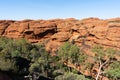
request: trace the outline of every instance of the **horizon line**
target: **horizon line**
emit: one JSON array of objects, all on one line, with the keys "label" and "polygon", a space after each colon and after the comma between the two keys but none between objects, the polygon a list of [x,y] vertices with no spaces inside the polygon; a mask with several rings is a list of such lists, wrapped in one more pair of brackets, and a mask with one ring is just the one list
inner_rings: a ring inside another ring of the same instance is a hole
[{"label": "horizon line", "polygon": [[81,18],[77,19],[79,18],[69,17],[65,17],[67,18],[51,18],[47,19],[41,18],[34,19],[36,18],[29,18],[17,19],[0,19],[1,20],[10,20],[17,21],[30,20],[50,20],[61,19],[65,20],[66,19],[72,19],[79,20],[92,18],[95,19],[95,18],[98,19],[102,20],[113,19],[120,18],[120,17],[115,17],[105,18],[93,17],[87,17]]}]

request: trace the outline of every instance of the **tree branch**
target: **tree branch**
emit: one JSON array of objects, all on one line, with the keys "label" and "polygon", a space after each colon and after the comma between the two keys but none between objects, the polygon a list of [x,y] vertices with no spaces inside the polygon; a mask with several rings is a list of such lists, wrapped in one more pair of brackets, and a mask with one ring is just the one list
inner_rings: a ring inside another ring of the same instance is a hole
[{"label": "tree branch", "polygon": [[102,75],[101,71],[102,67],[109,61],[109,59],[107,60],[103,63],[102,64],[101,59],[99,63],[100,65],[97,76],[96,75],[96,80],[98,80],[98,79],[100,75],[101,73]]}]

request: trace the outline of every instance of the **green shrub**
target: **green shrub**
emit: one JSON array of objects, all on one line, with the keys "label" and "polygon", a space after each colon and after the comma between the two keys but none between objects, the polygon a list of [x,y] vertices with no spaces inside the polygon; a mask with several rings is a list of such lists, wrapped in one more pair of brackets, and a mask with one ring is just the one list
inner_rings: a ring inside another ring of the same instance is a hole
[{"label": "green shrub", "polygon": [[87,78],[86,79],[84,75],[80,75],[71,73],[64,73],[66,74],[55,77],[55,80],[91,80]]},{"label": "green shrub", "polygon": [[16,66],[16,61],[8,59],[2,58],[0,58],[0,70],[4,71],[8,71],[17,72],[18,70],[18,66]]},{"label": "green shrub", "polygon": [[84,62],[86,58],[86,56],[81,52],[83,51],[80,51],[79,47],[74,44],[67,42],[62,45],[64,46],[61,46],[58,50],[58,55],[57,53],[58,57],[60,57],[63,62],[66,61],[73,63],[77,63]]},{"label": "green shrub", "polygon": [[111,63],[108,69],[104,70],[106,71],[106,75],[112,80],[119,80],[120,78],[120,62],[116,61],[112,63]]},{"label": "green shrub", "polygon": [[95,45],[92,50],[95,54],[96,58],[100,58],[101,59],[105,57],[105,55],[104,48],[100,45]]}]

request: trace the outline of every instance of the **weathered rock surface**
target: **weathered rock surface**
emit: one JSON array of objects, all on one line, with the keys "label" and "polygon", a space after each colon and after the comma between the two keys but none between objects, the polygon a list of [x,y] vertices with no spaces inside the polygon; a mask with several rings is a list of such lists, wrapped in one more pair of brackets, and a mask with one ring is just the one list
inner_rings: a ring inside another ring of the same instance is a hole
[{"label": "weathered rock surface", "polygon": [[[112,19],[103,20],[96,18],[87,18],[82,20],[78,20],[71,18],[67,19],[63,19],[45,20],[26,20],[20,21],[4,20],[0,20],[0,36],[5,36],[11,38],[24,38],[28,40],[33,43],[35,43],[42,42],[46,44],[47,51],[48,50],[49,50],[53,51],[56,49],[60,46],[63,42],[68,41],[72,42],[83,48],[86,52],[89,52],[89,48],[91,48],[96,44],[100,44],[107,47],[112,47],[118,49],[120,49],[120,18],[116,18]],[[54,47],[54,50],[53,50],[53,46]]]}]

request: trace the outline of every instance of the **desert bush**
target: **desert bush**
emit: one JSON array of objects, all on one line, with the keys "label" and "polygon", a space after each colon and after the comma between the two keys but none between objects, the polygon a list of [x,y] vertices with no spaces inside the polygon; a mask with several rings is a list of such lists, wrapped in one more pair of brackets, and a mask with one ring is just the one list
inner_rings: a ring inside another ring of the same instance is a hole
[{"label": "desert bush", "polygon": [[[31,58],[32,57],[30,57],[32,53],[31,52],[33,51],[30,51],[34,48],[38,48],[37,47],[31,44],[24,39],[15,40],[3,37],[1,37],[0,40],[0,64],[1,64],[0,66],[0,70],[5,71],[12,74],[15,73],[15,75],[19,75],[28,74],[28,70],[27,70],[29,67],[30,62]],[[35,51],[39,52],[38,50]]]},{"label": "desert bush", "polygon": [[82,52],[83,51],[80,51],[79,47],[74,44],[67,42],[63,44],[64,45],[60,47],[58,51],[58,54],[57,54],[61,59],[63,62],[65,61],[73,63],[81,63],[85,61],[86,57]]},{"label": "desert bush", "polygon": [[109,79],[112,80],[119,80],[120,78],[120,62],[118,61],[114,61],[114,62],[110,64],[109,68],[105,70],[107,77],[111,78]]},{"label": "desert bush", "polygon": [[66,73],[63,75],[58,76],[54,79],[57,80],[91,80],[87,78],[86,79],[84,75],[80,75],[71,73]]},{"label": "desert bush", "polygon": [[[103,49],[105,48],[99,45],[96,45],[92,50],[95,54],[94,58],[95,58],[96,61],[95,61],[98,65],[98,70],[99,70],[96,77],[96,80],[99,80],[99,76],[102,75],[108,75],[112,77],[112,80],[116,78],[116,77],[120,77],[120,76],[118,73],[120,72],[116,71],[120,68],[119,67],[115,68],[111,69],[113,68],[109,69],[109,67],[113,64],[115,64],[113,62],[118,59],[115,59],[115,56],[117,51],[111,48],[109,48]],[[107,68],[108,70],[107,71],[106,70]],[[105,73],[105,70],[106,72],[108,73]],[[116,66],[118,66],[117,64]]]}]

